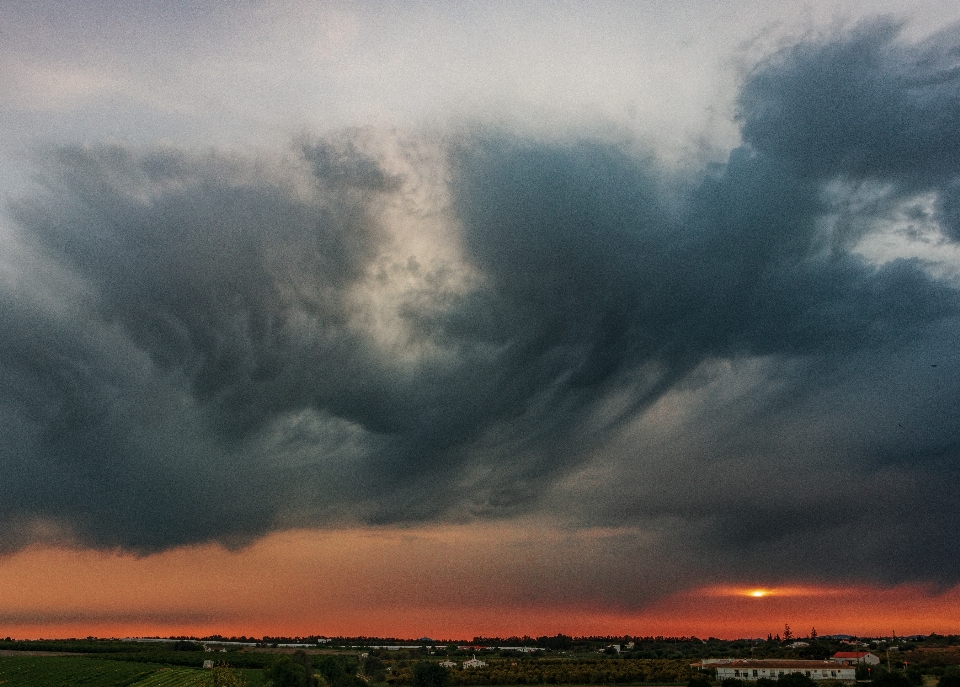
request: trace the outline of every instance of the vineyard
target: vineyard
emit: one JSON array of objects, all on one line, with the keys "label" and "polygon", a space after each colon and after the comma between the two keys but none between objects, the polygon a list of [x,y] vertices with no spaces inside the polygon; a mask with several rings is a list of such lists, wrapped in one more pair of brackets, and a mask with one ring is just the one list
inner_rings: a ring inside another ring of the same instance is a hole
[{"label": "vineyard", "polygon": [[[203,669],[109,660],[79,656],[1,656],[0,661],[0,686],[5,687],[200,687],[209,683],[209,672]],[[260,683],[260,671],[245,671],[251,687]]]},{"label": "vineyard", "polygon": [[158,668],[157,670],[143,679],[135,683],[130,687],[198,687],[207,683],[208,675],[202,670],[190,668],[173,667]]}]

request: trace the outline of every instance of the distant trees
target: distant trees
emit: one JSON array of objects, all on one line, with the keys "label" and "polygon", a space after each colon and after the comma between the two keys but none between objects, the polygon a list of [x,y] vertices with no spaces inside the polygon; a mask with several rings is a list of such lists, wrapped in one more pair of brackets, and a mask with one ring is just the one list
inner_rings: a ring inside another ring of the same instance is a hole
[{"label": "distant trees", "polygon": [[537,638],[537,645],[552,650],[559,650],[566,651],[571,649],[573,645],[573,641],[572,637],[561,634],[557,634],[555,637],[543,636]]},{"label": "distant trees", "polygon": [[430,661],[420,661],[414,665],[413,672],[413,687],[448,687],[449,683],[449,674],[445,667],[436,662]]},{"label": "distant trees", "polygon": [[379,657],[371,655],[362,662],[362,673],[375,682],[385,682],[386,678],[386,665]]},{"label": "distant trees", "polygon": [[308,678],[307,669],[301,664],[296,662],[288,655],[278,656],[270,666],[264,670],[264,675],[272,687],[307,687],[308,683]]},{"label": "distant trees", "polygon": [[[553,658],[541,656],[522,658],[501,658],[485,657],[487,666],[470,670],[458,670],[448,672],[449,684],[454,687],[478,685],[562,685],[662,683],[675,682],[685,683],[692,675],[688,659],[629,659],[608,657],[602,658]],[[405,661],[392,662],[392,670],[386,674],[387,685],[413,685],[413,669],[416,663],[407,666]]]},{"label": "distant trees", "polygon": [[299,650],[292,655],[281,655],[276,657],[270,666],[264,670],[264,676],[273,687],[318,687],[319,683],[313,673],[310,656],[301,650]]},{"label": "distant trees", "polygon": [[801,648],[799,653],[802,658],[816,660],[827,660],[834,653],[834,649],[827,643],[819,641],[812,641],[810,646],[805,648]]},{"label": "distant trees", "polygon": [[[342,655],[329,655],[318,657],[314,663],[314,667],[324,679],[329,687],[367,687],[367,682],[357,676],[359,669],[359,661],[354,656]],[[376,658],[368,659],[370,666],[382,665],[382,661]]]},{"label": "distant trees", "polygon": [[171,645],[171,649],[175,651],[203,651],[204,648],[203,644],[187,640],[178,640]]}]

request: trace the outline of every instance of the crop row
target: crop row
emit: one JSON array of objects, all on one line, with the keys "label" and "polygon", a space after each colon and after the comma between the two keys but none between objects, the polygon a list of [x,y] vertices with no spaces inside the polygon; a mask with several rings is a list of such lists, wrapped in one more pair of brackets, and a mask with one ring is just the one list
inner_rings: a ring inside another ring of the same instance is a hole
[{"label": "crop row", "polygon": [[90,658],[81,656],[5,656],[0,658],[0,684],[7,687],[197,687],[206,681],[209,672],[201,669],[165,666]]},{"label": "crop row", "polygon": [[154,673],[135,683],[132,687],[195,687],[205,683],[208,676],[203,670],[187,668],[158,668]]},{"label": "crop row", "polygon": [[130,687],[157,670],[156,666],[100,660],[77,656],[62,657],[46,656],[0,656],[0,683],[7,687]]}]

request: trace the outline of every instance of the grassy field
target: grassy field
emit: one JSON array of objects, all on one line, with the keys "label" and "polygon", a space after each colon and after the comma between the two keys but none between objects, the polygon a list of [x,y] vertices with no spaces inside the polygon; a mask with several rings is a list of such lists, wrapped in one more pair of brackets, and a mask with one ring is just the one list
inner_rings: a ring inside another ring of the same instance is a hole
[{"label": "grassy field", "polygon": [[[210,673],[202,669],[142,663],[116,661],[82,656],[0,656],[0,687],[200,687]],[[261,670],[244,671],[250,687],[257,687],[262,684]]]}]

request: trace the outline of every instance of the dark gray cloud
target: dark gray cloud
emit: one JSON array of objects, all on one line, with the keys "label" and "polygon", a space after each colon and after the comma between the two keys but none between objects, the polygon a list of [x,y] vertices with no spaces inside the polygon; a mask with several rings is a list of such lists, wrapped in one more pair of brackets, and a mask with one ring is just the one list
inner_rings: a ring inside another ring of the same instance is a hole
[{"label": "dark gray cloud", "polygon": [[919,44],[904,44],[896,39],[902,25],[891,21],[864,24],[847,34],[808,41],[782,51],[765,61],[751,74],[739,97],[744,141],[800,176],[817,179],[841,176],[861,181],[880,181],[893,186],[901,195],[929,189],[938,192],[938,218],[955,241],[959,237],[955,208],[957,204],[957,161],[960,156],[960,60],[955,39],[956,27],[951,27]]},{"label": "dark gray cloud", "polygon": [[[237,544],[284,526],[508,516],[540,509],[580,523],[655,527],[672,534],[679,557],[706,575],[791,574],[956,581],[959,498],[946,486],[960,478],[958,296],[955,283],[908,254],[911,234],[926,240],[935,225],[945,253],[957,238],[960,178],[960,83],[956,46],[944,36],[906,46],[891,23],[876,23],[794,46],[771,57],[746,77],[739,103],[744,143],[722,164],[680,184],[648,160],[599,142],[552,144],[485,133],[442,146],[436,140],[379,145],[362,131],[304,145],[298,158],[269,160],[112,146],[60,148],[43,159],[46,190],[13,206],[31,272],[57,276],[45,286],[1,290],[0,509],[6,549],[46,536],[147,551],[205,539]],[[890,230],[895,216],[902,254],[871,261],[855,250],[863,239]],[[808,553],[830,537],[852,542],[841,555]]]}]

